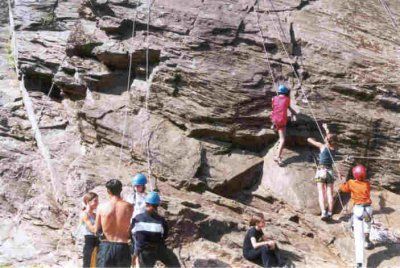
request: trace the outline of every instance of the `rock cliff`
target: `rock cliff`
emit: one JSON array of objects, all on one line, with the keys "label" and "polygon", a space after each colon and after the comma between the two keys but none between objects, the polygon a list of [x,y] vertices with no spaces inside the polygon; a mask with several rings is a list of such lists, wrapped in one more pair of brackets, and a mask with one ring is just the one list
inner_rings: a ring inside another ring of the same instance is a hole
[{"label": "rock cliff", "polygon": [[[344,266],[352,263],[350,232],[344,228],[345,211],[335,217],[337,223],[327,226],[321,224],[313,214],[316,210],[315,190],[312,181],[315,151],[306,145],[305,137],[320,138],[314,116],[318,123],[327,122],[339,136],[339,164],[342,172],[347,173],[352,161],[344,161],[349,156],[400,158],[400,76],[398,72],[400,37],[396,21],[400,21],[400,7],[395,0],[386,0],[389,11],[379,1],[335,0],[252,0],[165,0],[161,1],[121,0],[43,0],[38,2],[19,0],[12,3],[17,49],[17,63],[33,103],[45,144],[48,148],[61,185],[62,205],[55,202],[48,171],[35,143],[19,90],[18,77],[13,70],[7,1],[0,0],[0,163],[1,169],[0,208],[4,223],[0,230],[0,264],[39,264],[64,266],[79,264],[80,247],[71,234],[76,226],[82,194],[92,189],[105,198],[104,182],[111,178],[120,178],[126,186],[125,194],[129,192],[129,177],[136,172],[151,173],[153,187],[156,183],[164,199],[162,211],[173,228],[168,244],[184,266],[253,266],[241,257],[241,245],[248,218],[255,213],[264,212],[268,220],[267,233],[279,241],[288,260],[298,266]],[[377,217],[391,233],[399,232],[398,197],[400,190],[400,162],[359,158],[353,161],[367,164],[375,188]],[[292,103],[300,115],[288,128],[288,150],[285,151],[285,166],[280,168],[271,160],[277,135],[271,128],[269,116],[271,101],[278,83],[284,83],[291,88]],[[370,266],[391,266],[399,263],[398,244],[382,244],[368,256]]]}]

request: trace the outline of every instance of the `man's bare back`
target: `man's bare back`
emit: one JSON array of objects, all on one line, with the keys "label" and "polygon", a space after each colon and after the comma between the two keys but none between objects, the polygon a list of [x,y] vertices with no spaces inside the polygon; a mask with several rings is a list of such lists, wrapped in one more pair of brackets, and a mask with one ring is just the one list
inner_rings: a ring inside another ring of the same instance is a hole
[{"label": "man's bare back", "polygon": [[125,201],[121,198],[116,196],[112,196],[108,202],[99,206],[96,222],[96,226],[100,226],[107,241],[114,242],[118,242],[127,243],[130,238],[130,221],[132,216],[133,210],[133,206],[129,203]]}]

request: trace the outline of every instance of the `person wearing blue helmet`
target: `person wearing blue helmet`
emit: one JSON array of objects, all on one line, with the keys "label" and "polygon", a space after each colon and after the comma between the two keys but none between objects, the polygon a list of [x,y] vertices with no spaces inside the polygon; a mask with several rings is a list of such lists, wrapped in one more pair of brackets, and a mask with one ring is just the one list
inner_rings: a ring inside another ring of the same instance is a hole
[{"label": "person wearing blue helmet", "polygon": [[274,129],[276,129],[279,135],[279,142],[278,147],[277,154],[273,161],[277,162],[281,167],[282,163],[282,154],[285,142],[286,128],[288,115],[287,114],[287,110],[290,110],[293,120],[295,120],[296,111],[290,106],[290,92],[288,88],[283,85],[279,85],[278,91],[278,95],[272,99],[272,105],[271,120]]},{"label": "person wearing blue helmet", "polygon": [[131,203],[134,207],[134,212],[132,216],[133,219],[136,215],[137,215],[144,212],[145,210],[145,205],[146,189],[147,179],[145,175],[141,173],[137,173],[131,180],[131,182],[133,189],[133,193],[127,197],[127,202]]},{"label": "person wearing blue helmet", "polygon": [[138,215],[132,219],[131,228],[131,233],[132,239],[136,242],[135,244],[134,257],[138,257],[140,267],[153,267],[158,259],[166,265],[169,263],[169,257],[167,253],[167,249],[165,245],[165,240],[168,235],[168,226],[166,220],[158,214],[157,209],[161,202],[160,195],[156,192],[151,192],[146,195],[145,201],[146,207],[145,212]]}]

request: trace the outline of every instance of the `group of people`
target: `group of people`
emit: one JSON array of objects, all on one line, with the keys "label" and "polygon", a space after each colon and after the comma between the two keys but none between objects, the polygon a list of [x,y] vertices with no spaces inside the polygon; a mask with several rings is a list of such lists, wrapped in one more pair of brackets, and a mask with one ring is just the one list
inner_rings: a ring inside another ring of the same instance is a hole
[{"label": "group of people", "polygon": [[[356,259],[357,267],[362,267],[364,263],[364,248],[369,249],[373,248],[373,244],[370,240],[370,232],[372,213],[370,191],[371,187],[367,177],[367,169],[362,165],[358,165],[352,168],[352,177],[344,183],[340,185],[339,190],[343,192],[350,193],[353,205],[352,227],[354,232]],[[334,202],[333,193],[335,180],[333,167],[334,163],[334,159],[337,151],[336,144],[336,135],[330,133],[327,123],[322,125],[326,135],[323,142],[319,142],[312,138],[308,138],[306,142],[319,149],[319,160],[315,177],[315,181],[318,189],[318,199],[321,212],[321,220],[329,222],[332,218]],[[288,120],[288,110],[291,112],[292,120],[296,120],[297,113],[290,105],[290,91],[286,86],[280,85],[278,89],[278,94],[272,100],[272,104],[271,121],[274,129],[276,129],[279,135],[279,140],[276,157],[274,159],[276,163],[282,167],[282,154],[285,143],[286,127]],[[340,174],[337,175],[344,180]]]},{"label": "group of people", "polygon": [[147,177],[142,174],[138,174],[132,179],[133,193],[125,200],[121,197],[122,187],[122,183],[116,179],[109,180],[106,185],[109,200],[99,205],[99,199],[97,194],[93,192],[87,193],[83,198],[83,210],[80,216],[80,225],[81,233],[84,237],[83,258],[83,267],[129,267],[133,266],[148,267],[153,267],[157,260],[165,261],[168,257],[166,253],[165,239],[168,235],[168,225],[164,218],[159,215],[157,211],[161,201],[158,193],[153,191],[146,194]]},{"label": "group of people", "polygon": [[[132,266],[147,267],[153,267],[158,259],[164,261],[168,259],[165,241],[168,234],[168,227],[165,219],[157,213],[157,209],[160,204],[160,195],[156,192],[146,193],[147,177],[142,174],[138,174],[132,179],[133,193],[125,200],[121,197],[122,183],[115,179],[109,180],[106,184],[109,200],[99,206],[98,194],[91,192],[87,193],[83,198],[84,208],[80,218],[80,222],[85,240],[83,251],[83,267],[128,267]],[[370,184],[367,178],[367,172],[365,166],[357,165],[352,170],[352,178],[340,185],[340,190],[351,194],[351,198],[354,204],[352,218],[355,242],[357,267],[362,267],[364,262],[364,247],[368,249],[374,247],[369,238],[372,213],[370,193]],[[324,123],[323,128],[326,134],[323,142],[319,142],[312,138],[307,139],[308,143],[319,149],[319,160],[315,178],[318,191],[318,198],[321,211],[321,220],[329,222],[332,218],[334,201],[333,194],[334,173],[333,169],[334,159],[336,152],[336,136],[330,133],[328,126]],[[243,243],[243,257],[249,260],[262,263],[263,267],[279,266],[283,264],[276,242],[265,236],[262,230],[265,226],[265,220],[261,215],[253,217]],[[271,119],[273,126],[279,134],[279,140],[276,157],[273,159],[282,167],[282,154],[285,142],[286,128],[288,117],[287,110],[291,111],[292,119],[297,114],[290,104],[290,92],[286,86],[280,85],[278,89],[278,95],[272,99],[272,108]]]}]

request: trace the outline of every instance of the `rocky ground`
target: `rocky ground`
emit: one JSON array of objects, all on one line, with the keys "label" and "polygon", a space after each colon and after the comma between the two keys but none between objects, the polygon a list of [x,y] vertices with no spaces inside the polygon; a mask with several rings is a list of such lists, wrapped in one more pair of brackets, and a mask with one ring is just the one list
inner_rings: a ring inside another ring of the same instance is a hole
[{"label": "rocky ground", "polygon": [[[0,211],[3,223],[0,229],[0,265],[26,265],[75,266],[80,264],[80,243],[73,238],[82,195],[89,190],[96,190],[105,199],[104,182],[111,178],[120,178],[126,186],[123,192],[128,193],[130,176],[137,172],[149,173],[147,160],[150,159],[153,186],[157,183],[164,201],[162,209],[173,229],[168,244],[183,266],[207,267],[254,266],[241,258],[241,246],[250,215],[263,212],[268,220],[266,233],[280,242],[287,261],[297,266],[344,266],[352,264],[353,245],[346,223],[349,214],[339,208],[333,224],[323,225],[314,214],[317,210],[315,187],[312,182],[315,152],[305,144],[305,137],[319,135],[308,106],[312,107],[319,122],[327,122],[339,135],[341,172],[346,173],[352,163],[344,160],[348,154],[399,159],[400,117],[399,35],[379,1],[333,0],[310,1],[172,0],[154,1],[147,34],[147,2],[119,0],[102,1],[48,0],[37,2],[15,1],[13,10],[18,49],[18,64],[33,103],[45,146],[49,149],[59,185],[56,196],[47,167],[39,151],[23,104],[18,78],[14,71],[6,0],[1,0],[0,5],[0,163],[1,170]],[[400,265],[399,242],[395,236],[400,234],[399,216],[400,162],[356,160],[368,165],[374,188],[377,233],[389,236],[368,254],[368,266],[392,267]],[[301,115],[288,129],[290,151],[285,151],[285,167],[279,168],[271,161],[277,136],[270,128],[269,113],[274,86],[263,50],[264,42],[274,78],[292,87],[292,102]],[[400,22],[400,6],[393,1],[386,1],[395,18]],[[307,100],[296,81],[296,74],[303,80]],[[146,73],[146,50],[148,42],[148,68]],[[258,19],[265,39],[261,39]],[[147,89],[150,94],[145,109]],[[53,81],[53,91],[47,95]]]}]

